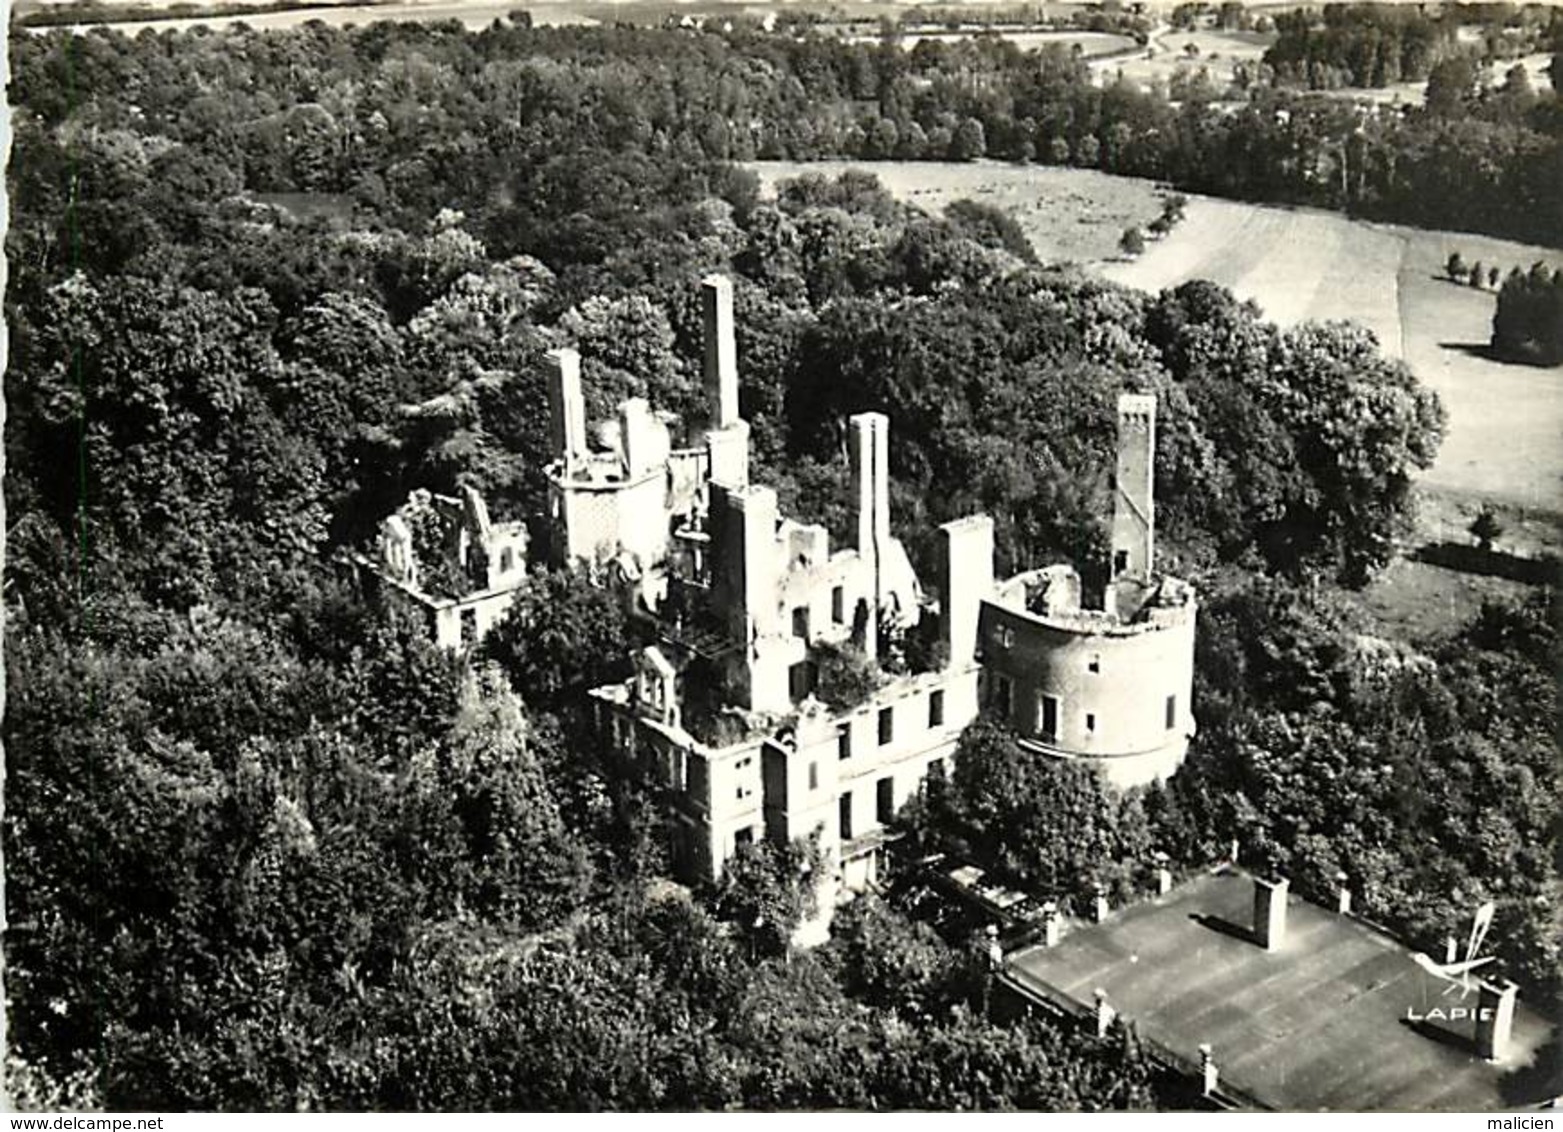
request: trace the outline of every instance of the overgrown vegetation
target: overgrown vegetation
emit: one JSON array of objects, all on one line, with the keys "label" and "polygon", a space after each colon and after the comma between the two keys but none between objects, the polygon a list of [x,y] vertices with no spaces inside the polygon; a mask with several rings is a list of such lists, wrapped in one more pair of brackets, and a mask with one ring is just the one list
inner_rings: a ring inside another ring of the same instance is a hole
[{"label": "overgrown vegetation", "polygon": [[[1239,833],[1303,876],[1336,853],[1413,918],[1416,894],[1502,883],[1515,962],[1538,962],[1542,818],[1557,811],[1555,772],[1538,755],[1551,701],[1536,676],[1551,641],[1526,615],[1495,611],[1431,684],[1361,692],[1334,626],[1304,633],[1291,603],[1218,598],[1261,573],[1323,588],[1369,577],[1407,520],[1409,476],[1437,450],[1438,403],[1357,327],[1273,328],[1221,289],[1195,283],[1152,298],[1025,262],[1006,227],[980,208],[935,221],[899,206],[870,178],[802,179],[771,204],[720,158],[760,149],[838,149],[838,100],[883,91],[889,119],[932,135],[981,83],[948,81],[951,67],[1020,68],[1000,46],[896,52],[740,34],[404,26],[262,34],[20,37],[12,43],[16,118],[7,377],[7,964],[10,1032],[26,1094],[137,1108],[1123,1107],[1157,1099],[1131,1034],[1090,1042],[1038,1022],[992,1023],[962,957],[885,910],[846,918],[841,946],[779,958],[794,849],[759,849],[722,889],[688,898],[669,891],[663,816],[644,786],[609,763],[579,713],[585,688],[618,675],[637,630],[618,605],[574,575],[538,570],[473,672],[338,579],[331,556],[363,541],[412,488],[479,487],[498,519],[541,511],[547,446],[540,354],[551,345],[579,345],[594,414],[630,395],[693,419],[699,408],[698,277],[715,268],[735,273],[743,388],[759,469],[791,511],[845,533],[845,416],[877,408],[893,416],[892,511],[924,566],[937,522],[979,509],[995,515],[1003,566],[1070,560],[1100,579],[1115,397],[1127,388],[1161,396],[1157,485],[1166,556],[1215,596],[1202,637],[1201,746],[1152,828],[1191,860],[1209,839]],[[1129,169],[1125,114],[1172,127],[1155,104],[1087,88],[1072,65],[1051,57],[1018,78],[1049,137],[1088,138]],[[1015,841],[1014,869],[1073,877],[1085,866],[1046,841]],[[1001,852],[1008,841],[967,812],[950,829]],[[1108,802],[1071,783],[1083,822]],[[987,117],[985,145],[1013,138]]]}]

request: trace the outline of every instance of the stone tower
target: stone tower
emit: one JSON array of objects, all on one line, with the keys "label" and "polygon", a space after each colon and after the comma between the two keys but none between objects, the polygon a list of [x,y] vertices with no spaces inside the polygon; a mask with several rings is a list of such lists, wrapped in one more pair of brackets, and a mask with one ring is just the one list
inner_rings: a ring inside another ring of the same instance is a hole
[{"label": "stone tower", "polygon": [[1123,394],[1118,399],[1118,423],[1112,539],[1112,579],[1128,576],[1149,581],[1154,567],[1154,466],[1156,397],[1148,395]]}]

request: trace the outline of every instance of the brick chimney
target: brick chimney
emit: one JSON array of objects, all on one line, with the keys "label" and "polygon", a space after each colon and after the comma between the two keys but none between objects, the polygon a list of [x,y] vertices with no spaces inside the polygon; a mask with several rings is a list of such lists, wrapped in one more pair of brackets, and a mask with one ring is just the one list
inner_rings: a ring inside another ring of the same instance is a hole
[{"label": "brick chimney", "polygon": [[1170,867],[1170,859],[1164,851],[1159,851],[1155,854],[1157,894],[1163,896],[1168,894],[1173,886],[1173,875]]},{"label": "brick chimney", "polygon": [[1109,1031],[1112,1023],[1117,1014],[1116,1009],[1109,1003],[1107,992],[1101,988],[1096,988],[1094,992],[1095,1004],[1096,1031],[1098,1037],[1105,1037]]},{"label": "brick chimney", "polygon": [[1501,986],[1484,980],[1480,983],[1475,1034],[1475,1042],[1478,1054],[1489,1061],[1502,1060],[1506,1055],[1512,1036],[1513,1021],[1517,1003],[1517,985],[1506,980]]},{"label": "brick chimney", "polygon": [[1289,881],[1284,878],[1268,881],[1255,876],[1253,911],[1255,940],[1268,951],[1279,950],[1284,944],[1286,936]]},{"label": "brick chimney", "polygon": [[1219,1071],[1214,1059],[1212,1047],[1209,1043],[1203,1043],[1198,1047],[1201,1061],[1202,1092],[1205,1097],[1210,1097],[1217,1091],[1219,1079]]}]

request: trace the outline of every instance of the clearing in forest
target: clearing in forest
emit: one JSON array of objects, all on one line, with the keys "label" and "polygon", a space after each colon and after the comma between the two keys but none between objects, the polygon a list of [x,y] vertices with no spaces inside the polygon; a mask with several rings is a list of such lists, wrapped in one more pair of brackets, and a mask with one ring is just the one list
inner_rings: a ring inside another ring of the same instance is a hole
[{"label": "clearing in forest", "polygon": [[936,214],[954,200],[969,199],[994,206],[1013,216],[1044,261],[1075,260],[1111,280],[1153,292],[1196,278],[1209,279],[1260,305],[1266,317],[1286,327],[1307,320],[1353,319],[1373,331],[1386,353],[1403,358],[1443,399],[1450,419],[1437,465],[1422,476],[1423,488],[1459,500],[1467,511],[1486,501],[1522,513],[1563,513],[1563,371],[1502,363],[1485,355],[1497,294],[1450,281],[1443,273],[1450,252],[1506,273],[1539,261],[1563,267],[1563,251],[1467,234],[1366,223],[1333,213],[1190,196],[1185,221],[1131,262],[1120,257],[1117,244],[1126,226],[1145,226],[1159,214],[1164,191],[1151,182],[1088,170],[972,162],[752,162],[767,193],[781,180],[808,172],[834,176],[851,167],[874,173],[893,195]]},{"label": "clearing in forest", "polygon": [[1460,285],[1445,277],[1445,262],[1457,250],[1467,262],[1499,267],[1501,274],[1540,261],[1563,266],[1563,252],[1475,235],[1358,222],[1338,214],[1193,198],[1184,223],[1134,261],[1100,264],[1103,276],[1152,292],[1194,278],[1209,279],[1258,304],[1269,319],[1286,326],[1309,320],[1352,319],[1372,329],[1386,352],[1404,359],[1421,380],[1441,394],[1450,420],[1437,464],[1422,477],[1425,486],[1528,508],[1563,511],[1563,368],[1546,369],[1498,362],[1486,355],[1496,301],[1495,289]]}]

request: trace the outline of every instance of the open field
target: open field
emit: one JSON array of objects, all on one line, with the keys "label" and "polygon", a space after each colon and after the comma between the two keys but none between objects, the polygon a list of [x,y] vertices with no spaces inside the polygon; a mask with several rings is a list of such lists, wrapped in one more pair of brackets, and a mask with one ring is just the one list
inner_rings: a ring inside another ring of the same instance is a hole
[{"label": "open field", "polygon": [[[1101,61],[1095,69],[1100,77],[1113,80],[1121,73],[1125,79],[1145,89],[1157,82],[1168,83],[1180,67],[1194,73],[1204,66],[1219,89],[1232,82],[1234,65],[1238,63],[1257,64],[1275,36],[1251,32],[1206,30],[1190,31],[1163,30],[1154,39],[1145,52],[1119,61]],[[1191,45],[1197,53],[1192,55],[1186,50]]]},{"label": "open field", "polygon": [[1514,580],[1460,571],[1412,559],[1398,558],[1389,563],[1368,586],[1350,597],[1375,623],[1377,635],[1427,646],[1450,638],[1470,624],[1486,602],[1519,605],[1534,591],[1531,585]]},{"label": "open field", "polygon": [[[1002,30],[995,33],[1024,51],[1056,46],[1071,49],[1077,47],[1085,57],[1100,57],[1131,50],[1136,46],[1135,40],[1125,35],[1081,30]],[[920,42],[927,40],[950,43],[987,33],[981,29],[964,29],[955,31],[921,31],[903,32],[898,40],[903,50],[911,50]],[[880,41],[879,33],[846,36],[847,41],[857,43],[876,43]]]},{"label": "open field", "polygon": [[1308,320],[1352,319],[1372,329],[1386,352],[1403,358],[1443,399],[1450,419],[1438,462],[1423,477],[1422,538],[1456,541],[1480,503],[1496,503],[1509,530],[1505,548],[1523,554],[1563,547],[1563,535],[1553,517],[1563,512],[1563,368],[1544,369],[1499,363],[1484,356],[1496,295],[1453,283],[1441,274],[1449,252],[1507,271],[1539,260],[1563,267],[1563,252],[1479,236],[1364,223],[1336,214],[1192,197],[1183,224],[1133,262],[1121,261],[1116,244],[1124,227],[1151,221],[1160,211],[1160,194],[1152,183],[1084,170],[978,163],[757,163],[764,186],[806,170],[832,175],[853,166],[873,171],[893,194],[935,213],[954,200],[967,198],[1000,207],[1015,217],[1043,259],[1073,259],[1122,284],[1155,291],[1195,278],[1208,278],[1259,304],[1267,317],[1285,326]]},{"label": "open field", "polygon": [[[827,21],[872,25],[882,16],[896,17],[914,6],[907,0],[859,0],[849,6],[830,0],[534,0],[299,0],[298,8],[241,15],[116,20],[110,25],[130,36],[145,28],[180,31],[196,25],[218,28],[241,21],[255,28],[287,28],[317,19],[333,26],[361,25],[380,20],[458,20],[469,29],[478,30],[518,9],[529,10],[537,26],[628,23],[658,26],[670,18],[720,16],[760,18],[781,12],[817,14]],[[1014,38],[1025,47],[1041,46],[1044,41],[1079,42],[1088,57],[1117,51],[1134,44],[1125,37],[1088,32],[1019,32]],[[1036,16],[1047,19],[1065,17],[1088,8],[1081,2],[1038,4]],[[20,0],[12,6],[15,15],[69,7],[72,0]],[[157,9],[202,0],[125,0],[125,5]],[[986,9],[1003,6],[1007,0],[963,5],[977,17]],[[88,21],[64,26],[79,32],[95,23]],[[267,0],[236,0],[240,3],[264,4]]]},{"label": "open field", "polygon": [[1467,261],[1499,266],[1502,272],[1540,260],[1563,266],[1563,252],[1479,236],[1362,223],[1334,214],[1194,198],[1184,224],[1134,262],[1106,264],[1103,275],[1132,286],[1155,291],[1192,278],[1208,278],[1259,304],[1270,319],[1286,326],[1307,320],[1354,319],[1372,329],[1387,352],[1403,358],[1443,399],[1451,417],[1439,461],[1423,478],[1428,486],[1468,492],[1528,508],[1563,511],[1563,370],[1502,364],[1484,356],[1496,300],[1493,292],[1455,284],[1442,276],[1448,254],[1458,249]]},{"label": "open field", "polygon": [[[1535,591],[1532,583],[1494,573],[1474,572],[1428,561],[1415,551],[1412,557],[1396,558],[1363,589],[1352,595],[1353,602],[1376,624],[1375,634],[1425,645],[1447,639],[1468,624],[1488,601],[1512,604],[1523,602]],[[1520,507],[1449,489],[1425,488],[1417,492],[1417,524],[1413,542],[1419,547],[1470,546],[1474,541],[1467,528],[1484,506],[1492,509],[1503,529],[1492,545],[1498,557],[1512,561],[1563,551],[1563,514]]]},{"label": "open field", "polygon": [[[433,0],[429,2],[404,2],[315,6],[222,16],[161,18],[115,22],[105,25],[130,37],[143,30],[180,31],[199,26],[218,28],[240,23],[256,29],[278,29],[296,27],[313,20],[335,27],[365,25],[378,21],[430,21],[459,20],[468,30],[480,30],[522,8],[529,10],[536,26],[593,24],[599,22],[578,10],[583,6],[544,0]],[[65,25],[68,29],[79,32],[92,25]],[[31,32],[44,33],[54,28],[28,28]]]},{"label": "open field", "polygon": [[1024,167],[994,162],[958,163],[924,162],[750,162],[760,177],[764,191],[773,193],[776,182],[810,172],[833,177],[853,167],[873,173],[894,196],[936,215],[955,200],[968,199],[1002,209],[1015,218],[1042,258],[1090,263],[1116,255],[1119,237],[1126,226],[1148,222],[1161,212],[1160,194],[1151,182],[1081,170],[1042,166]]}]

